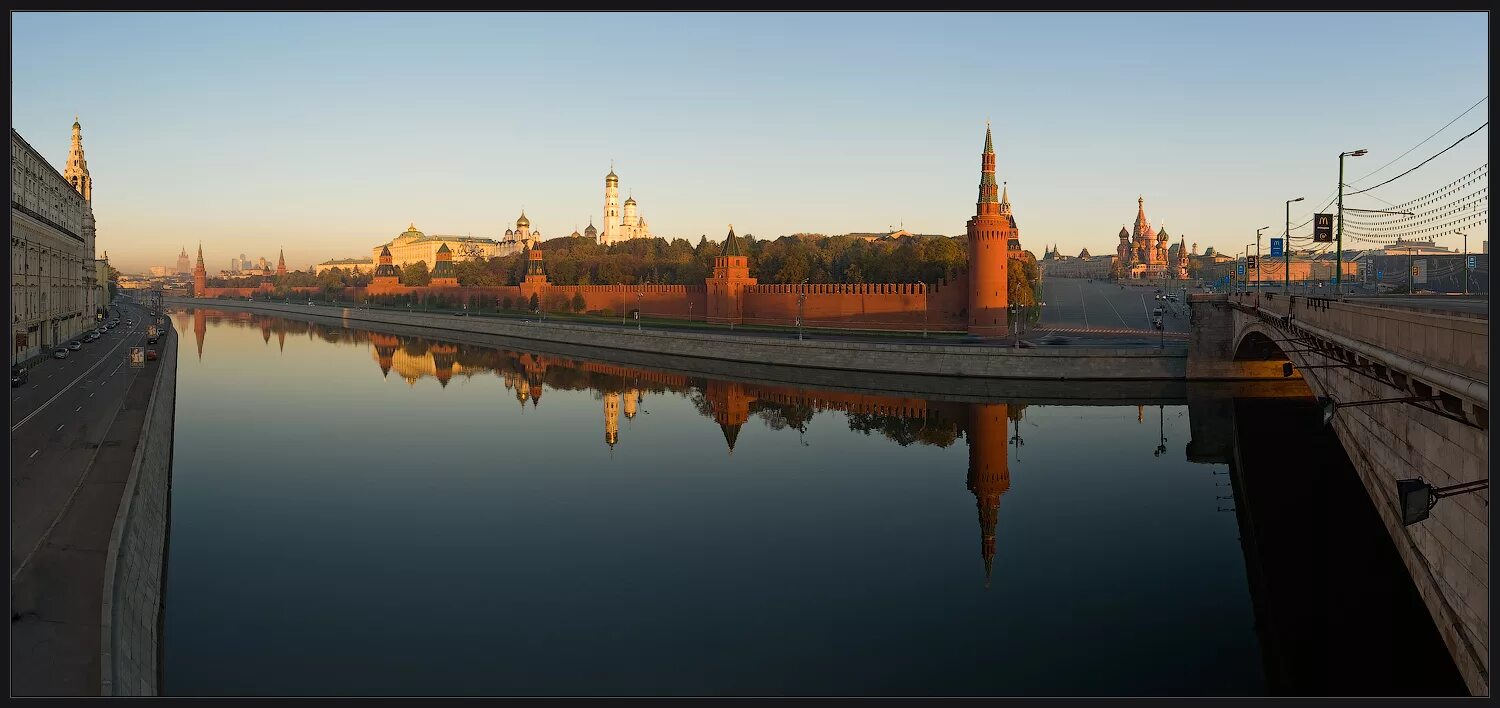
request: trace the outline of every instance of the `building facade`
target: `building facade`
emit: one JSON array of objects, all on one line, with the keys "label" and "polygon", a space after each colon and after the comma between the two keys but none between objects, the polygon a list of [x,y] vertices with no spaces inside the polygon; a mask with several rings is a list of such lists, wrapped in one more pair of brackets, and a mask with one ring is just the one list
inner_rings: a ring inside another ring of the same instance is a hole
[{"label": "building facade", "polygon": [[1116,257],[1111,255],[1095,257],[1090,254],[1087,248],[1082,249],[1078,256],[1067,256],[1060,254],[1055,246],[1046,250],[1040,262],[1043,277],[1079,278],[1108,278]]},{"label": "building facade", "polygon": [[646,219],[637,213],[637,203],[632,196],[627,198],[622,210],[618,200],[619,179],[612,168],[605,180],[604,228],[597,241],[602,245],[607,245],[637,238],[652,238]]},{"label": "building facade", "polygon": [[345,259],[333,259],[313,266],[314,275],[320,275],[329,270],[337,268],[350,273],[372,273],[376,263],[370,258],[347,258]]},{"label": "building facade", "polygon": [[94,249],[94,224],[89,200],[92,184],[82,157],[80,125],[75,121],[68,174],[60,173],[16,131],[12,129],[12,324],[13,334],[12,365],[50,352],[53,347],[74,339],[95,325],[98,307],[97,268]]},{"label": "building facade", "polygon": [[456,260],[487,259],[521,252],[527,245],[539,242],[541,232],[530,231],[530,223],[523,213],[517,222],[516,229],[506,231],[506,238],[504,242],[479,237],[448,235],[428,235],[416,229],[414,223],[391,241],[374,247],[370,261],[378,265],[382,251],[388,249],[395,265],[403,266],[425,260],[429,267],[435,264],[439,248],[447,246]]}]

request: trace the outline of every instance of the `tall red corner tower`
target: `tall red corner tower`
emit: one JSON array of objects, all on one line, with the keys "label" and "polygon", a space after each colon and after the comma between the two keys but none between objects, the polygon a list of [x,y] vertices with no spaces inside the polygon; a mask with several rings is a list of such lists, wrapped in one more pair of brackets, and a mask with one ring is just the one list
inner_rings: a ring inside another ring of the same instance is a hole
[{"label": "tall red corner tower", "polygon": [[969,291],[967,331],[974,336],[1003,336],[1008,334],[1008,249],[1015,232],[1012,219],[1002,211],[995,174],[995,156],[990,129],[987,125],[982,162],[982,173],[975,216],[968,221],[967,230],[969,257]]}]

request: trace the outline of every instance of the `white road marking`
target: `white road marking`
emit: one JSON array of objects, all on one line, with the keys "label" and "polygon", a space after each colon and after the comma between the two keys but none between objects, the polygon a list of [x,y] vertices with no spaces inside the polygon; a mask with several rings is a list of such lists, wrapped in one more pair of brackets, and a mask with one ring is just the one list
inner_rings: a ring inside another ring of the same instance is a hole
[{"label": "white road marking", "polygon": [[28,459],[32,459],[33,458],[38,454],[39,454],[39,449],[33,452],[28,458]]},{"label": "white road marking", "polygon": [[63,428],[65,424],[61,424],[57,427],[56,431],[61,431]]},{"label": "white road marking", "polygon": [[1080,293],[1080,300],[1084,322],[1084,326],[1087,327],[1088,323],[1086,311],[1086,305],[1084,302],[1084,292],[1082,286],[1078,286]]},{"label": "white road marking", "polygon": [[75,408],[75,412],[77,412],[81,410],[81,406]]}]

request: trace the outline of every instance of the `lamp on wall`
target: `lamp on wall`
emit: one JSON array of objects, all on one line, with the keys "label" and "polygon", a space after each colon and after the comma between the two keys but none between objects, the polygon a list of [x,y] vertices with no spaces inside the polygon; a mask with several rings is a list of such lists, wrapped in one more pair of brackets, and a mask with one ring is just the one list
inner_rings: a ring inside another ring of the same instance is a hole
[{"label": "lamp on wall", "polygon": [[1476,480],[1444,487],[1435,487],[1419,477],[1414,479],[1397,479],[1398,502],[1402,517],[1403,525],[1412,525],[1428,518],[1430,511],[1441,498],[1488,489],[1488,480]]}]

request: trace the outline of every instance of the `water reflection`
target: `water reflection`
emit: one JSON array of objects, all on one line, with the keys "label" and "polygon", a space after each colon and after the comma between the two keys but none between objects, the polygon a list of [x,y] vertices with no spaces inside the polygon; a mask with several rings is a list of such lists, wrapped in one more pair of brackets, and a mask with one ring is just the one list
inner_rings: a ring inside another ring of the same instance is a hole
[{"label": "water reflection", "polygon": [[[175,314],[180,331],[193,330],[197,355],[180,370],[166,653],[169,693],[614,694],[1196,694],[1449,692],[1441,645],[1385,539],[1358,481],[1318,500],[1333,507],[1364,503],[1369,517],[1340,519],[1379,560],[1306,583],[1312,560],[1297,554],[1328,534],[1304,493],[1298,515],[1246,484],[1277,469],[1354,479],[1334,445],[1301,466],[1264,458],[1245,469],[1236,419],[1242,397],[1257,401],[1254,418],[1280,419],[1302,394],[1282,387],[1233,394],[1197,388],[1172,405],[1056,406],[1017,400],[977,402],[711,378],[572,356],[495,348],[240,312],[196,308]],[[1351,617],[1345,606],[1306,600],[1374,587],[1393,588],[1362,612],[1400,616],[1402,651],[1422,657],[1430,680],[1390,670],[1372,678],[1364,668],[1390,663],[1391,640],[1309,622],[1308,615]],[[274,465],[218,452],[241,444],[250,429],[275,453]],[[339,348],[286,346],[301,335]],[[441,609],[437,621],[409,610],[412,603]],[[246,618],[228,622],[223,607],[239,608]],[[1012,467],[1025,491],[1012,493]],[[232,649],[218,629],[237,632]]]}]

